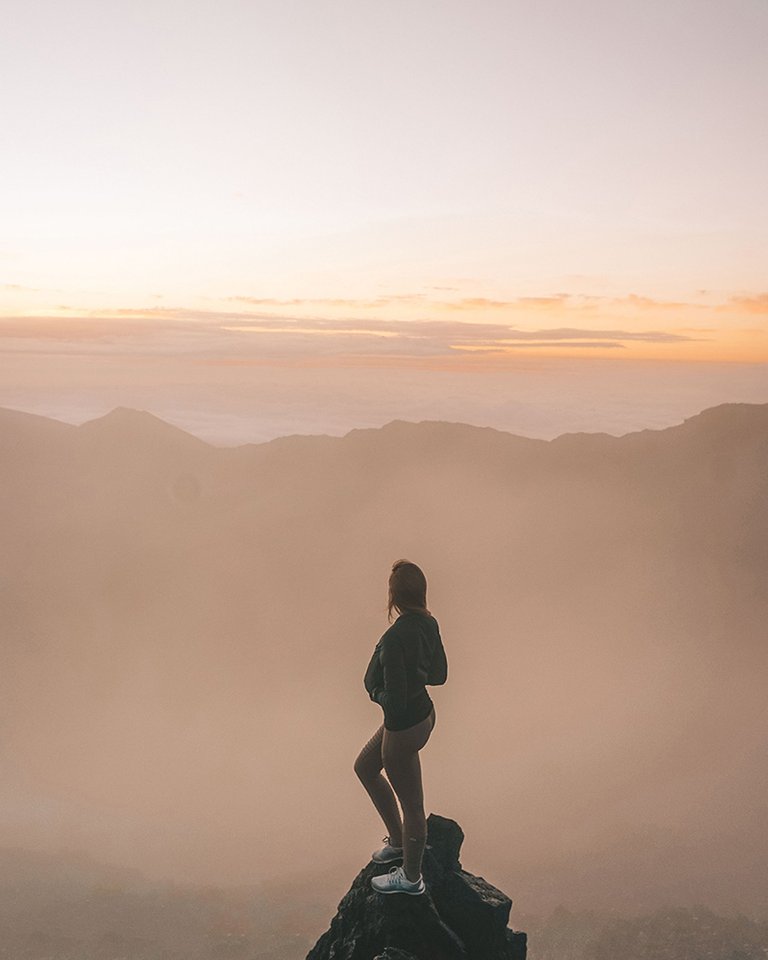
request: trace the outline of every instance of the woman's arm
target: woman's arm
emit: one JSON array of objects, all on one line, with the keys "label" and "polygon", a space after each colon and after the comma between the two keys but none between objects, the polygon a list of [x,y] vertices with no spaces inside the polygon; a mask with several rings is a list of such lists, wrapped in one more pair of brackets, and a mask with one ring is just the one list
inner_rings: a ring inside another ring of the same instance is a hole
[{"label": "woman's arm", "polygon": [[430,665],[429,676],[427,682],[430,685],[440,685],[445,683],[447,679],[447,659],[440,635],[438,630],[437,638],[437,642]]},{"label": "woman's arm", "polygon": [[382,687],[383,680],[379,655],[380,645],[377,643],[366,670],[364,677],[364,686],[371,700],[378,702],[378,692]]},{"label": "woman's arm", "polygon": [[383,668],[384,689],[377,699],[384,709],[385,721],[397,722],[406,714],[408,686],[404,652],[401,638],[396,635],[390,635],[383,641],[380,655]]}]

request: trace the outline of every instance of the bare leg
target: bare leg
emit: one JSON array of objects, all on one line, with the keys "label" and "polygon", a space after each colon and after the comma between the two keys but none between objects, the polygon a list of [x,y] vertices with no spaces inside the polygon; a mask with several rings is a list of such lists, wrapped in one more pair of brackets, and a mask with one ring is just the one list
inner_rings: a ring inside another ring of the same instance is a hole
[{"label": "bare leg", "polygon": [[355,761],[354,770],[371,798],[387,829],[390,842],[393,846],[402,846],[403,827],[396,797],[390,784],[381,772],[383,767],[382,746],[384,728],[382,724],[362,749]]},{"label": "bare leg", "polygon": [[427,832],[419,752],[428,740],[435,722],[434,710],[425,720],[403,731],[384,730],[382,750],[385,769],[402,807],[404,823],[403,828],[403,866],[406,877],[415,883],[420,877]]}]

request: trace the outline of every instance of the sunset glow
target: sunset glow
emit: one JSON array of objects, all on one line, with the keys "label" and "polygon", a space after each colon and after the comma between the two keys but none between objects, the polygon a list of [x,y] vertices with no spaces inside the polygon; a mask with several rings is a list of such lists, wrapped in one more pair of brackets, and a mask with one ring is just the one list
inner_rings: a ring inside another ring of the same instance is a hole
[{"label": "sunset glow", "polygon": [[[768,363],[768,228],[765,36],[768,8],[752,0],[732,6],[626,2],[525,6],[497,1],[377,5],[336,0],[329,6],[233,2],[222,10],[207,0],[181,15],[173,3],[40,3],[12,2],[4,49],[5,170],[0,186],[3,215],[0,239],[0,404],[55,415],[96,414],[116,402],[156,408],[159,364],[186,367],[186,385],[173,406],[196,406],[194,377],[218,369],[218,390],[242,397],[242,388],[224,372],[241,368],[371,370],[368,384],[343,387],[336,401],[345,422],[355,423],[353,403],[394,370],[435,377],[418,387],[428,404],[403,396],[402,415],[454,416],[442,373],[473,373],[478,396],[506,371],[580,362],[596,390],[629,362],[661,365],[650,380],[672,384],[686,364],[696,365],[708,401],[768,400],[757,367]],[[65,354],[73,376],[65,397],[44,379]],[[300,405],[313,386],[297,380],[290,389]],[[488,416],[469,406],[467,419]],[[508,429],[529,428],[512,417]]]}]

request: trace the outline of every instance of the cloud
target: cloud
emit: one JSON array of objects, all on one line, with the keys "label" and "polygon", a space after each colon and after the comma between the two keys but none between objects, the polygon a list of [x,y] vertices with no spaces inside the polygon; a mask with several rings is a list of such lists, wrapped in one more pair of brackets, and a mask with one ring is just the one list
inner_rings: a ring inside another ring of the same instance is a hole
[{"label": "cloud", "polygon": [[[178,325],[158,323],[156,318],[148,317],[143,320],[129,321],[107,315],[94,317],[86,316],[73,317],[51,316],[19,317],[0,317],[0,339],[72,341],[105,340],[116,338],[142,336],[150,332],[155,335],[179,329]],[[193,330],[195,326],[190,324],[188,329]]]},{"label": "cloud", "polygon": [[480,311],[484,310],[499,311],[554,311],[566,309],[570,312],[575,311],[586,311],[610,306],[622,309],[640,310],[645,312],[657,310],[662,311],[698,309],[710,309],[707,305],[693,302],[664,300],[638,295],[633,293],[620,297],[612,297],[589,294],[573,294],[565,292],[558,292],[553,294],[538,296],[524,296],[511,299],[495,299],[480,297],[463,298],[451,301],[439,302],[441,307],[454,311]]},{"label": "cloud", "polygon": [[721,305],[718,309],[723,310],[735,310],[752,314],[764,314],[768,315],[768,293],[763,293],[752,296],[735,296],[730,298],[726,304]]},{"label": "cloud", "polygon": [[[525,347],[546,347],[588,348],[613,349],[617,348],[626,349],[626,344],[614,341],[601,341],[597,340],[591,341],[537,340],[531,340],[524,343]],[[452,345],[452,349],[481,352],[505,354],[509,351],[500,345],[493,346],[473,345]]]},{"label": "cloud", "polygon": [[65,290],[58,288],[37,287],[21,284],[11,283],[0,284],[0,291],[9,291],[29,293],[65,293]]},{"label": "cloud", "polygon": [[610,298],[610,303],[622,306],[627,306],[643,310],[661,310],[666,311],[670,310],[693,309],[707,309],[709,308],[705,305],[683,301],[669,301],[630,294],[626,296],[618,298]]},{"label": "cloud", "polygon": [[257,306],[294,307],[299,306],[319,306],[325,308],[373,309],[386,307],[394,303],[418,302],[424,300],[424,294],[389,294],[370,299],[340,298],[303,298],[285,299],[261,298],[246,296],[229,297],[228,300],[236,302],[242,302]]},{"label": "cloud", "polygon": [[702,338],[671,331],[592,327],[586,328],[560,326],[523,329],[510,324],[473,322],[460,319],[422,319],[406,320],[366,318],[290,317],[254,312],[190,310],[176,307],[156,307],[145,309],[123,308],[108,314],[73,317],[0,317],[0,348],[4,353],[139,356],[218,363],[297,363],[336,362],[346,357],[351,362],[410,362],[422,361],[455,363],[460,355],[468,359],[474,354],[497,358],[529,350],[558,352],[569,351],[625,350],[630,343],[674,344]]},{"label": "cloud", "polygon": [[[630,294],[612,297],[557,291],[542,295],[505,299],[474,297],[440,300],[409,292],[386,292],[374,298],[277,298],[234,295],[218,301],[222,309],[155,305],[104,310],[67,311],[64,315],[0,317],[0,350],[5,353],[96,354],[239,363],[339,363],[345,361],[378,363],[432,361],[455,365],[458,357],[499,358],[549,352],[553,356],[620,351],[634,357],[755,360],[765,352],[763,344],[754,345],[756,335],[730,322],[738,311],[746,320],[768,314],[768,293],[734,295],[720,303],[694,304]],[[722,323],[723,310],[730,313],[727,326]]]},{"label": "cloud", "polygon": [[557,294],[552,296],[538,297],[522,297],[511,300],[498,300],[483,298],[466,298],[446,304],[450,309],[463,310],[491,309],[495,310],[502,309],[506,310],[523,308],[523,309],[540,307],[549,308],[561,306],[569,300],[569,294]]}]

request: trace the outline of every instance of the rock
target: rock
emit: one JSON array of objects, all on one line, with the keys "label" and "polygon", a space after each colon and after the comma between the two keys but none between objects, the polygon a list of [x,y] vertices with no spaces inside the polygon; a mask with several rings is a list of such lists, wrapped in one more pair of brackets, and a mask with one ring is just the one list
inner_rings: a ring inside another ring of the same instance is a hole
[{"label": "rock", "polygon": [[376,955],[375,960],[417,960],[413,954],[403,952],[403,951],[393,947],[386,947],[382,953]]},{"label": "rock", "polygon": [[341,901],[329,927],[307,956],[307,960],[526,960],[526,934],[507,929],[512,900],[485,880],[462,869],[458,856],[465,835],[455,821],[431,813],[427,820],[428,834],[422,870],[427,889],[421,897],[402,894],[382,895],[370,888],[371,877],[387,872],[390,866],[370,862],[362,869]]}]

